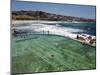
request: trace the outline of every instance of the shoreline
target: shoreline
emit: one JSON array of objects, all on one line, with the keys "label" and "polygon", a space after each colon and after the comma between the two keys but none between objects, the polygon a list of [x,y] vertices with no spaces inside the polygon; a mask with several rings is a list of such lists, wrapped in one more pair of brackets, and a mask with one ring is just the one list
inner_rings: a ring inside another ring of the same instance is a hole
[{"label": "shoreline", "polygon": [[[81,22],[75,21],[71,22],[67,21],[52,21],[40,20],[12,20],[11,24],[12,22],[12,24],[16,24],[29,23],[47,23],[51,24],[62,23],[89,23],[87,22]],[[92,22],[91,21],[91,23],[92,23]]]},{"label": "shoreline", "polygon": [[[21,20],[19,21],[17,20],[17,21],[12,21],[12,25],[15,25],[14,27],[16,29],[16,28],[21,28],[19,26],[17,27],[17,25],[14,24],[23,24],[23,23],[34,23],[31,25],[32,27],[28,27],[28,28],[26,28],[27,29],[35,30],[36,32],[42,32],[47,34],[49,32],[49,34],[53,34],[54,35],[55,34],[55,35],[60,35],[61,36],[67,37],[80,42],[86,44],[90,45],[94,47],[96,46],[96,44],[93,45],[88,42],[87,41],[90,41],[86,39],[86,41],[85,40],[80,40],[75,38],[77,38],[77,35],[79,35],[79,34],[74,34],[72,32],[69,31],[74,31],[71,29],[68,30],[67,28],[62,28],[56,25],[52,25],[52,24],[56,24],[59,23],[60,21],[40,21],[39,20],[38,21],[36,20],[36,21],[32,21],[31,19],[30,21],[26,21],[26,20],[22,21]],[[34,28],[34,25],[37,26],[37,28]],[[22,29],[25,29],[25,27],[23,26]],[[95,37],[91,35],[88,35],[88,36]],[[38,28],[38,26],[42,26],[42,27]],[[48,25],[48,24],[51,24],[51,26]],[[82,38],[84,37],[82,36]],[[63,22],[62,22],[63,23]],[[68,23],[68,22],[67,23]],[[13,27],[12,27],[13,28]],[[32,27],[33,27],[33,28]],[[87,35],[87,34],[86,34]],[[86,37],[85,38],[86,38]]]}]

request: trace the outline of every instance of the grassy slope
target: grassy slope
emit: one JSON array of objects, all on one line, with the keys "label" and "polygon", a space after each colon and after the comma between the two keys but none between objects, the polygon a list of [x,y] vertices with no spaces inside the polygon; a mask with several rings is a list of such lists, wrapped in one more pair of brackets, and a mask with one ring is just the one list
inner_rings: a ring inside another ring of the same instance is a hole
[{"label": "grassy slope", "polygon": [[29,73],[38,72],[61,71],[73,70],[88,69],[95,69],[96,65],[95,67],[95,48],[85,45],[83,45],[80,43],[67,38],[60,37],[56,36],[39,36],[39,38],[31,39],[23,41],[19,41],[15,43],[14,41],[11,42],[14,42],[12,48],[12,72],[15,73]]}]

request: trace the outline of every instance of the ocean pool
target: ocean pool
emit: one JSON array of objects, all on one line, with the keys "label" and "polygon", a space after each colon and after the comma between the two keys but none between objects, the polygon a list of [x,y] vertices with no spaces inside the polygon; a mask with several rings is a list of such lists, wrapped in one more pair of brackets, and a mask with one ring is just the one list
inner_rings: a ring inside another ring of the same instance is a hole
[{"label": "ocean pool", "polygon": [[32,38],[25,39],[25,38],[20,40],[20,38],[13,38],[12,41],[12,51],[11,49],[12,57],[12,72],[15,73],[30,73],[43,72],[47,72],[64,71],[78,70],[82,70],[95,69],[96,67],[96,48],[91,46],[86,45],[76,41],[69,38],[61,37],[63,36],[49,35],[33,35]]}]

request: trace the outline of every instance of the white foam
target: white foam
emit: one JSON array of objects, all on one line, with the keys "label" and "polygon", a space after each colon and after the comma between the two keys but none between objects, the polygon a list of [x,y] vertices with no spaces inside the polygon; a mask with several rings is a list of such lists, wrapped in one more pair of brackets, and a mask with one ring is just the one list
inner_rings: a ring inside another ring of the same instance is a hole
[{"label": "white foam", "polygon": [[59,35],[72,38],[76,38],[77,34],[73,34],[73,32],[80,32],[83,30],[70,28],[65,27],[61,27],[57,24],[58,25],[54,24],[56,25],[49,24],[48,26],[48,24],[44,24],[38,23],[36,24],[32,23],[31,25],[27,26],[19,26],[14,28],[19,29],[32,30],[38,32],[44,32],[42,31],[47,32],[49,31],[49,34],[52,34]]}]

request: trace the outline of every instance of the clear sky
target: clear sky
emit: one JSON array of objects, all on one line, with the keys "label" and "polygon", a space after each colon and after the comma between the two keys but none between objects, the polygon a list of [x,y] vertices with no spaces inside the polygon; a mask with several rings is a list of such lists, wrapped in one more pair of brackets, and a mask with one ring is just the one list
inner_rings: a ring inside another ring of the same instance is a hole
[{"label": "clear sky", "polygon": [[96,7],[95,6],[83,5],[77,5],[65,4],[61,4],[47,3],[32,2],[17,1],[13,0],[12,1],[12,10],[28,10],[39,11],[43,11],[52,13],[64,15],[69,16],[73,16],[87,18],[95,19]]}]

